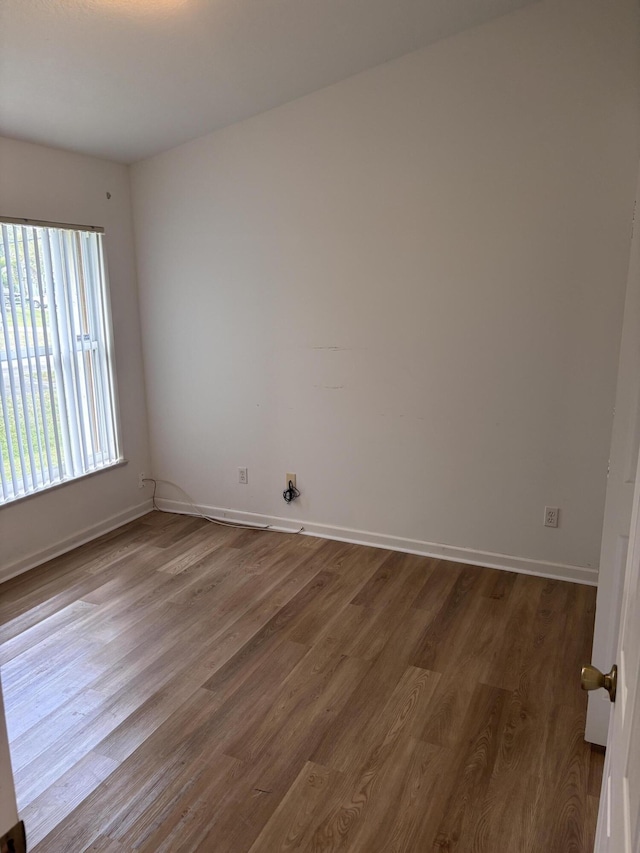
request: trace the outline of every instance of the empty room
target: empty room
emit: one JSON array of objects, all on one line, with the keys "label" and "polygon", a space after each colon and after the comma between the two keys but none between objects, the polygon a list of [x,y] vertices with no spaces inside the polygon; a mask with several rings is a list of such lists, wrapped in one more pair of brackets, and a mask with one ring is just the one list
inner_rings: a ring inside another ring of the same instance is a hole
[{"label": "empty room", "polygon": [[636,0],[2,0],[0,18],[0,849],[17,853],[325,853],[640,853],[640,383],[640,6]]}]

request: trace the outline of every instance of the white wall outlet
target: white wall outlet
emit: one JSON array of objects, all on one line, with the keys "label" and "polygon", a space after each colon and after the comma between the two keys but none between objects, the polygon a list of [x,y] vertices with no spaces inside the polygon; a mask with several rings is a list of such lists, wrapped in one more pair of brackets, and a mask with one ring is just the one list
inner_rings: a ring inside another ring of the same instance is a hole
[{"label": "white wall outlet", "polygon": [[138,475],[138,488],[141,489],[145,487],[145,473],[141,471]]},{"label": "white wall outlet", "polygon": [[545,509],[544,522],[544,526],[548,527],[557,528],[559,519],[559,507],[554,507],[546,506]]},{"label": "white wall outlet", "polygon": [[238,467],[238,482],[241,484],[248,484],[248,471],[247,467]]},{"label": "white wall outlet", "polygon": [[289,482],[291,481],[294,488],[296,488],[296,474],[294,473],[287,473],[286,475],[286,479],[285,488],[289,488]]}]

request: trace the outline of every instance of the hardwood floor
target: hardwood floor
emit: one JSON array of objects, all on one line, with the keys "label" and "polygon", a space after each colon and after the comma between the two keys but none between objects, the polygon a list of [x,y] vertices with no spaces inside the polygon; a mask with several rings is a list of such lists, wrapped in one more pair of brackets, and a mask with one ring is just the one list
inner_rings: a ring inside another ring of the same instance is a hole
[{"label": "hardwood floor", "polygon": [[579,686],[579,666],[590,658],[595,596],[593,588],[301,536],[222,528],[197,519],[154,513],[0,586],[0,660],[19,805],[33,853],[141,852],[268,853],[299,851],[510,853],[578,853],[592,849],[603,757],[583,742],[586,699]]}]

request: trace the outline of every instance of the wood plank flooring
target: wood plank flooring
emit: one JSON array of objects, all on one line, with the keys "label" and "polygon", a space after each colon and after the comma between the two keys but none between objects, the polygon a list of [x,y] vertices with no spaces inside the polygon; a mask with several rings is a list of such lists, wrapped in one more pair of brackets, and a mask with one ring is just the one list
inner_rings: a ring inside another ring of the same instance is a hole
[{"label": "wood plank flooring", "polygon": [[592,850],[603,756],[583,742],[586,698],[579,688],[579,666],[590,659],[595,597],[593,588],[307,537],[224,528],[193,518],[154,513],[0,586],[0,660],[19,807],[34,853],[164,853],[259,853],[336,851],[442,853],[585,853]]}]

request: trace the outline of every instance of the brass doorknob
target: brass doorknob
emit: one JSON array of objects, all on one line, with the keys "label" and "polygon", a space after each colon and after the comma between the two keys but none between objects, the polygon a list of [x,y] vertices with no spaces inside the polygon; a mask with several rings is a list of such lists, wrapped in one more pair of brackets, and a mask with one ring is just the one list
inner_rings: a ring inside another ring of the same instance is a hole
[{"label": "brass doorknob", "polygon": [[598,669],[590,664],[581,668],[581,686],[583,690],[589,691],[603,688],[607,690],[611,702],[615,702],[617,681],[617,665],[613,666],[610,673],[604,674]]}]

